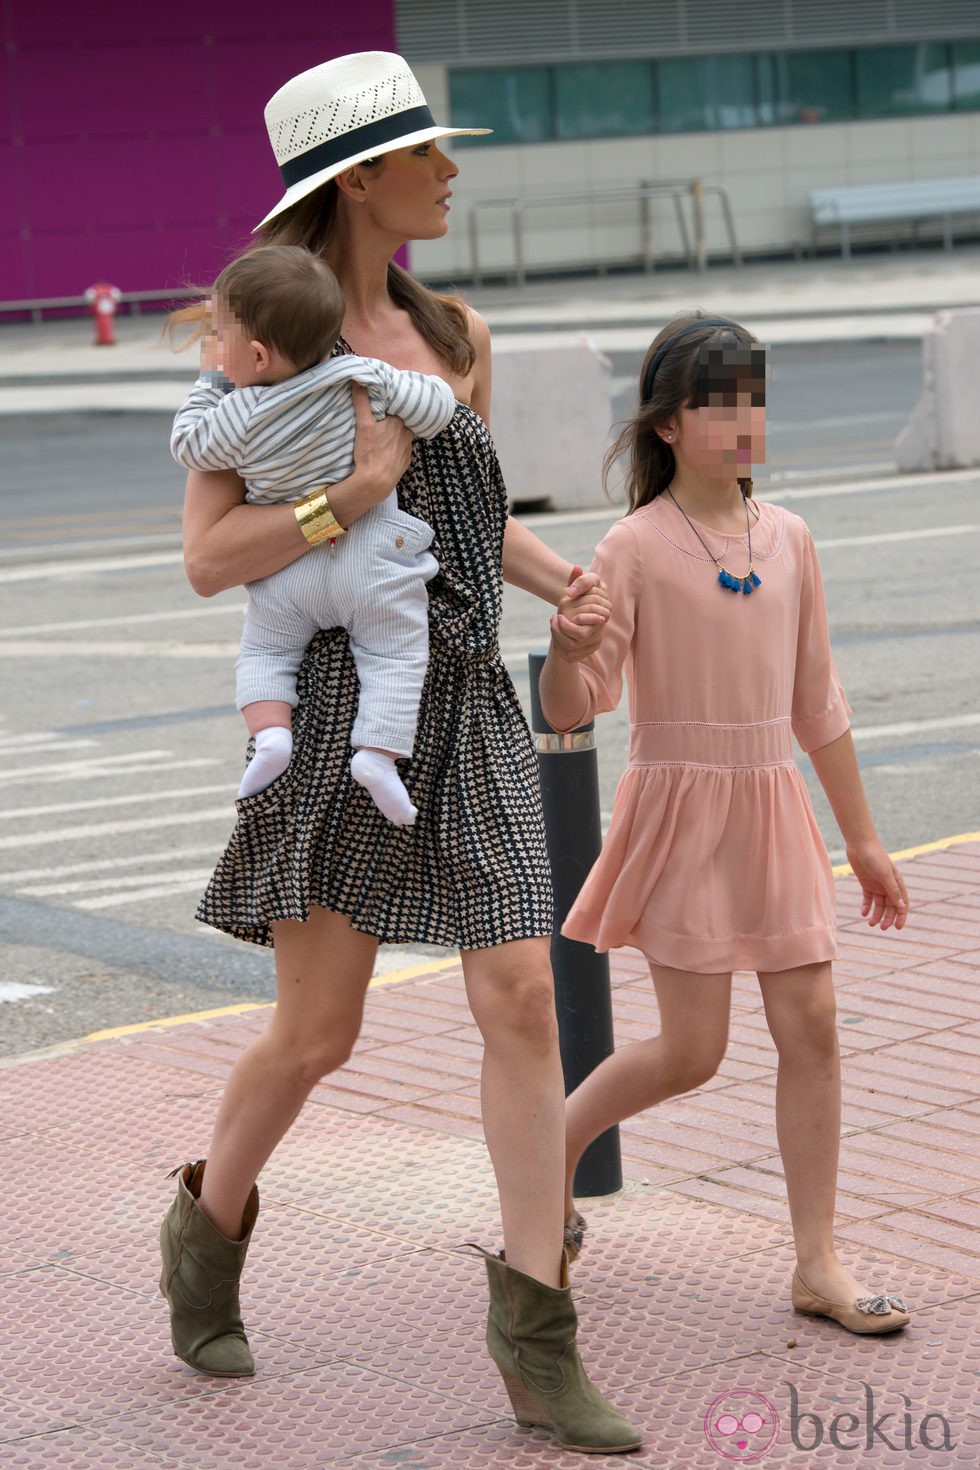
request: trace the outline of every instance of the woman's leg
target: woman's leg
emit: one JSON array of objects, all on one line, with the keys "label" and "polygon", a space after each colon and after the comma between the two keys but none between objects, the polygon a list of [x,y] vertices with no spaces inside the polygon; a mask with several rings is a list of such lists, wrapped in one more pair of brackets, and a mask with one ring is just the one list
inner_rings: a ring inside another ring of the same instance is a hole
[{"label": "woman's leg", "polygon": [[661,1031],[656,1037],[621,1048],[599,1065],[566,1100],[566,1150],[565,1215],[573,1209],[572,1184],[577,1163],[587,1146],[610,1127],[668,1098],[693,1090],[715,1074],[727,1047],[731,994],[731,975],[690,973],[649,963],[660,1010]]},{"label": "woman's leg", "polygon": [[564,1089],[559,1049],[548,938],[513,941],[490,949],[463,951],[461,955],[469,1004],[484,1041],[481,1095],[485,1136],[498,1183],[507,1261],[512,1267],[551,1286],[558,1286],[563,1231],[562,1188],[564,1169]]},{"label": "woman's leg", "polygon": [[776,1106],[777,1138],[782,1159],[800,1275],[813,1292],[834,1302],[850,1302],[870,1292],[839,1262],[834,1245],[834,1223],[841,1117],[841,1085],[835,997],[831,966],[829,962],[758,975],[770,1031],[778,1051]]},{"label": "woman's leg", "polygon": [[614,1453],[638,1448],[643,1436],[608,1403],[587,1377],[576,1350],[577,1316],[568,1286],[563,1247],[562,1187],[564,1159],[563,1083],[558,1044],[549,940],[535,938],[462,954],[468,998],[485,1043],[482,1083],[484,1129],[499,1187],[506,1257],[486,1257],[490,1297],[486,1344],[504,1380],[518,1424],[550,1428],[564,1447],[589,1452]]},{"label": "woman's leg", "polygon": [[199,1202],[202,1210],[222,1234],[233,1240],[239,1235],[244,1207],[258,1174],[299,1113],[311,1089],[320,1078],[344,1064],[358,1035],[377,948],[377,940],[352,929],[345,915],[313,907],[308,922],[282,921],[274,926],[277,991],[277,1005],[266,1031],[246,1050],[232,1069],[216,1120]]}]

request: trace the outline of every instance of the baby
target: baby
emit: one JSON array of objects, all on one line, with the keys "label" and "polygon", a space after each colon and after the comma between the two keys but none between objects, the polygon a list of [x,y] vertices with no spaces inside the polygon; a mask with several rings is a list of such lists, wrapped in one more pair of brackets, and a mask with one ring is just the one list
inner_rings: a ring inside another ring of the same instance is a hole
[{"label": "baby", "polygon": [[170,450],[183,466],[200,470],[235,469],[243,476],[249,503],[297,502],[297,519],[313,549],[281,571],[249,584],[243,636],[236,668],[236,700],[256,745],[238,792],[239,799],[259,793],[287,768],[292,754],[292,708],[297,704],[296,675],[306,646],[317,630],[342,625],[347,631],[360,685],[350,771],[390,821],[411,826],[417,814],[395,765],[395,758],[411,755],[428,655],[427,583],[439,568],[428,548],[434,535],[426,523],[398,509],[396,492],[358,518],[347,531],[333,518],[325,497],[330,486],[352,473],[355,424],[351,382],[365,384],[375,417],[399,416],[416,436],[433,438],[451,421],[457,406],[451,387],[440,378],[394,369],[382,361],[346,354],[332,357],[346,306],[331,268],[302,246],[265,246],[237,259],[220,274],[210,296],[214,338],[204,350],[219,371],[205,369],[175,417]]}]

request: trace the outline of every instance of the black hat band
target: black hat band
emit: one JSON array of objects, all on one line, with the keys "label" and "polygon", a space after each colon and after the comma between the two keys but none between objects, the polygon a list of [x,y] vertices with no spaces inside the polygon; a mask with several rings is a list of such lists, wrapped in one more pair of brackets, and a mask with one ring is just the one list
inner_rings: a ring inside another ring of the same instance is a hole
[{"label": "black hat band", "polygon": [[423,105],[400,111],[388,117],[355,128],[336,138],[321,143],[281,165],[280,172],[287,189],[344,160],[358,154],[370,155],[373,150],[422,130],[436,126],[429,106]]}]

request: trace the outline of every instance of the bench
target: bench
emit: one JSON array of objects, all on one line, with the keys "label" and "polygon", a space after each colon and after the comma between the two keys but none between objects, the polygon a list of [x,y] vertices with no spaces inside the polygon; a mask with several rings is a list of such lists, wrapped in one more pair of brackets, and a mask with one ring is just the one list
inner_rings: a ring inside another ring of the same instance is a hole
[{"label": "bench", "polygon": [[866,185],[809,191],[809,201],[812,218],[812,241],[816,248],[818,229],[832,227],[840,229],[842,258],[850,258],[851,226],[907,222],[915,226],[925,220],[942,219],[944,246],[948,251],[952,245],[952,219],[954,215],[980,214],[980,176],[969,177],[907,181],[877,185]]}]

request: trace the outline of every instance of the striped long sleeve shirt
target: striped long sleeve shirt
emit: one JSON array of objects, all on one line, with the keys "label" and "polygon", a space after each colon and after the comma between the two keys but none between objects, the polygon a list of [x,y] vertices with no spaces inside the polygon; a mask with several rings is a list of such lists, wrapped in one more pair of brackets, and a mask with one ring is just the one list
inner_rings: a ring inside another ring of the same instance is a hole
[{"label": "striped long sleeve shirt", "polygon": [[398,416],[417,437],[433,438],[448,425],[457,407],[453,391],[442,378],[396,369],[380,360],[347,354],[329,359],[278,384],[237,389],[219,374],[202,374],[174,418],[170,450],[181,465],[201,470],[236,469],[246,482],[248,502],[269,503],[295,500],[317,486],[342,480],[352,472],[355,419],[350,383],[365,384],[374,416]]}]

